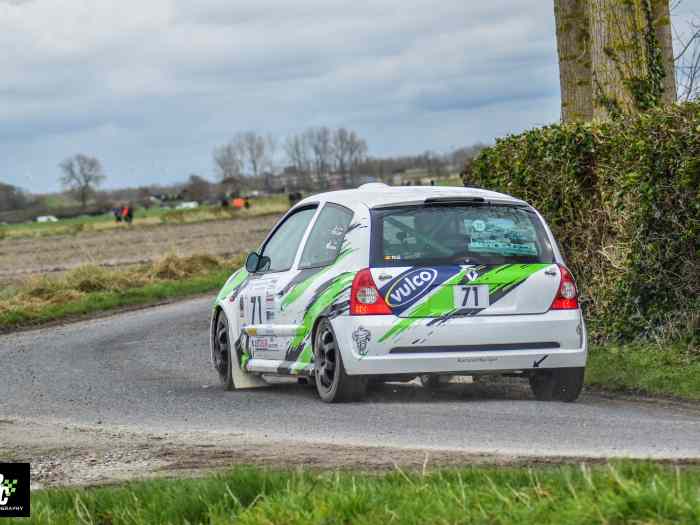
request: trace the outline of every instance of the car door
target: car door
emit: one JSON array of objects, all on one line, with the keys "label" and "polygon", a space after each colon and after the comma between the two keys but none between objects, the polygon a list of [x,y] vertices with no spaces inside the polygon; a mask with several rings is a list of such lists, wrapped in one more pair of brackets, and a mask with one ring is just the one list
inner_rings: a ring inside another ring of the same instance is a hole
[{"label": "car door", "polygon": [[250,275],[249,283],[239,298],[239,314],[241,318],[241,327],[248,328],[246,331],[250,337],[249,350],[254,360],[283,360],[292,329],[286,330],[290,320],[280,314],[281,293],[289,284],[296,272],[294,268],[297,257],[307,231],[317,211],[317,205],[310,205],[295,210],[278,225],[262,246],[260,256],[269,258],[269,262],[265,267]]},{"label": "car door", "polygon": [[351,278],[341,269],[347,266],[341,263],[353,250],[346,245],[345,237],[354,215],[353,211],[338,204],[327,202],[320,211],[305,242],[294,278],[283,292],[280,305],[280,317],[293,324],[294,336],[289,342],[284,364],[290,373],[296,373],[311,364],[312,356],[310,334],[319,315],[338,315],[342,310],[343,301],[334,304],[338,298],[334,291],[343,292],[338,287],[342,278],[344,282]]}]

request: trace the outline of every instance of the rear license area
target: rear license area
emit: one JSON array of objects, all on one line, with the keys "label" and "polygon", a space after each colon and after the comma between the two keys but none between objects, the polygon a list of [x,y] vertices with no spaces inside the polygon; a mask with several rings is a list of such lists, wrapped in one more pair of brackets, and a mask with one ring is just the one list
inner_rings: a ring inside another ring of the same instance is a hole
[{"label": "rear license area", "polygon": [[489,285],[455,285],[453,288],[453,297],[455,306],[463,308],[489,308]]}]

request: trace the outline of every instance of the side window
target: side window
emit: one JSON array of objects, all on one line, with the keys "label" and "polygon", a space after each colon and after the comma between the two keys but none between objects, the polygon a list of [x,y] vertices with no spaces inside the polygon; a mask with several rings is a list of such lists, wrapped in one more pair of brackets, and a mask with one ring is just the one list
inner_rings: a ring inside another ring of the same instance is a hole
[{"label": "side window", "polygon": [[345,234],[353,216],[353,212],[338,205],[328,203],[323,208],[309,236],[300,261],[300,268],[320,267],[331,264],[336,260],[344,240]]},{"label": "side window", "polygon": [[261,255],[270,258],[270,265],[262,271],[269,272],[278,272],[285,271],[291,268],[299,246],[306,230],[310,222],[316,211],[316,207],[312,208],[306,208],[299,211],[288,217],[275,232],[267,242],[263,248]]}]

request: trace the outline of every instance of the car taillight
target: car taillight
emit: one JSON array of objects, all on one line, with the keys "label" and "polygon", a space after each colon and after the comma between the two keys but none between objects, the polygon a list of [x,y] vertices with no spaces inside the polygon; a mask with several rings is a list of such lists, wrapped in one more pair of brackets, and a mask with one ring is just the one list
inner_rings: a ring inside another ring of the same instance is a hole
[{"label": "car taillight", "polygon": [[356,274],[352,284],[350,302],[350,315],[387,315],[393,313],[380,294],[373,280],[371,273],[369,269],[364,269]]},{"label": "car taillight", "polygon": [[561,278],[558,290],[550,309],[553,310],[578,309],[579,307],[577,288],[573,277],[566,267],[559,265]]}]

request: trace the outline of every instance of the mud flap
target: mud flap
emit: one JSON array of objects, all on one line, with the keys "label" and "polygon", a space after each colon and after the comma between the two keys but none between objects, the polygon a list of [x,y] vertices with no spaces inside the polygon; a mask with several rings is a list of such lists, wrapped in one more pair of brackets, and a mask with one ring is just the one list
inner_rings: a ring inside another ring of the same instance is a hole
[{"label": "mud flap", "polygon": [[[235,356],[231,363],[233,384],[236,390],[243,389],[260,388],[270,386],[263,378],[257,375],[250,374],[241,368],[242,360],[244,356],[249,355],[244,348],[244,344],[247,347],[248,336],[242,331],[234,346]],[[241,343],[245,339],[245,343]]]}]

